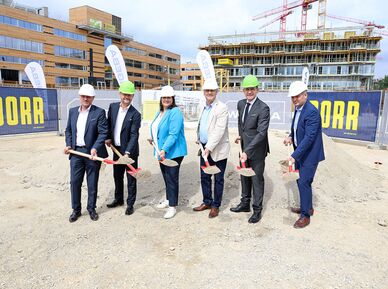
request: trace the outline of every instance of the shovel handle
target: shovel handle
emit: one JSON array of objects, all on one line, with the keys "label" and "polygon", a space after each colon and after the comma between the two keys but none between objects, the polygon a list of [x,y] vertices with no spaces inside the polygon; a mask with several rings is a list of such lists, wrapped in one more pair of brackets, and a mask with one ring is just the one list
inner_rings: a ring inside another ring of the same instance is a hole
[{"label": "shovel handle", "polygon": [[160,157],[160,152],[156,145],[154,141],[152,139],[152,145],[156,151],[162,162],[163,161],[165,160],[165,157]]},{"label": "shovel handle", "polygon": [[120,157],[122,157],[122,155],[119,150],[112,145],[110,146],[113,152]]},{"label": "shovel handle", "polygon": [[210,166],[209,165],[208,159],[207,158],[205,154],[204,153],[204,149],[202,143],[199,142],[200,150],[201,150],[201,154],[205,162],[206,167]]},{"label": "shovel handle", "polygon": [[289,142],[287,146],[288,152],[288,156],[289,162],[288,160],[289,170],[290,172],[295,171],[295,164],[292,163],[290,159],[291,155],[291,145]]},{"label": "shovel handle", "polygon": [[[122,157],[122,155],[117,148],[115,148],[112,144],[110,147],[114,153],[118,155],[120,157]],[[130,170],[130,171],[135,172],[136,172],[136,170],[131,164],[127,164],[127,165]]]},{"label": "shovel handle", "polygon": [[[81,156],[88,158],[92,158],[92,156],[89,154],[84,153],[76,151],[71,149],[71,150],[68,151],[72,154],[73,154]],[[100,157],[96,156],[94,158],[93,156],[93,160],[97,160],[103,162],[104,162],[104,159]]]}]

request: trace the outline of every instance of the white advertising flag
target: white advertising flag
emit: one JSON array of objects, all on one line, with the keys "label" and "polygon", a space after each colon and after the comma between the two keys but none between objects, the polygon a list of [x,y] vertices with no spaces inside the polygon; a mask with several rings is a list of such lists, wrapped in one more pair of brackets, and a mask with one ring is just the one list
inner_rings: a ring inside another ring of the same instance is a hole
[{"label": "white advertising flag", "polygon": [[117,46],[113,45],[109,45],[106,50],[105,52],[105,56],[106,56],[112,68],[114,74],[119,84],[120,84],[124,81],[128,81],[128,76],[124,60],[120,51]]},{"label": "white advertising flag", "polygon": [[196,60],[197,62],[201,71],[203,77],[205,81],[209,79],[211,79],[215,80],[215,73],[213,63],[209,54],[206,50],[201,50],[197,53]]},{"label": "white advertising flag", "polygon": [[26,65],[26,66],[24,70],[33,87],[36,88],[45,88],[47,87],[43,70],[40,64],[36,62],[31,62]]},{"label": "white advertising flag", "polygon": [[304,67],[302,73],[302,82],[303,82],[307,85],[308,85],[309,79],[309,71],[308,67]]}]

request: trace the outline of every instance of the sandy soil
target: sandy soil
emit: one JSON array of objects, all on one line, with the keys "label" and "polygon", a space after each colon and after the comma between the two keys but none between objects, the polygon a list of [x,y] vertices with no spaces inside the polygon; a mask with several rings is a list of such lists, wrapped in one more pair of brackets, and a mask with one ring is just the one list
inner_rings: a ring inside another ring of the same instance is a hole
[{"label": "sandy soil", "polygon": [[[297,201],[296,185],[283,183],[279,162],[288,154],[282,143],[284,132],[270,132],[271,155],[266,160],[266,177],[265,208],[260,223],[253,225],[247,223],[250,213],[230,213],[229,208],[239,202],[240,188],[239,177],[234,170],[237,159],[237,146],[233,144],[227,170],[224,197],[219,218],[209,219],[206,212],[194,213],[192,207],[201,203],[198,160],[194,129],[185,130],[190,152],[182,164],[180,184],[180,204],[178,214],[171,220],[163,220],[164,212],[154,207],[164,197],[164,188],[158,165],[151,155],[151,148],[146,142],[149,128],[145,125],[141,132],[141,150],[140,165],[152,171],[151,178],[138,182],[138,196],[133,216],[124,216],[124,207],[107,210],[106,205],[113,197],[112,167],[108,167],[101,173],[97,208],[101,220],[92,222],[84,208],[82,217],[75,223],[68,223],[68,217],[71,212],[69,185],[69,160],[62,153],[65,138],[51,135],[5,137],[0,140],[0,288],[80,288],[84,289],[109,288],[341,288],[388,288],[388,151],[370,150],[363,146],[336,143],[325,137],[326,160],[319,167],[314,184],[315,213],[309,226],[301,231],[291,227],[297,217],[287,209]],[[231,140],[236,136],[236,131],[231,129]],[[86,191],[83,191],[83,204],[86,204]],[[382,165],[375,166],[374,161],[381,161]]]}]

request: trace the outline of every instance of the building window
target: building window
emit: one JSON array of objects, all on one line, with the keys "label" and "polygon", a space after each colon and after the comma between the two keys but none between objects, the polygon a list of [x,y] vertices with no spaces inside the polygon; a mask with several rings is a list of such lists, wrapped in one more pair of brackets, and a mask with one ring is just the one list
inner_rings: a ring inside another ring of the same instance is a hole
[{"label": "building window", "polygon": [[152,57],[159,59],[162,59],[163,58],[162,55],[154,53],[149,53],[149,56]]},{"label": "building window", "polygon": [[108,37],[104,37],[104,47],[105,49],[112,44],[112,39]]},{"label": "building window", "polygon": [[3,48],[13,49],[18,50],[34,52],[39,53],[43,53],[43,43],[36,42],[27,40],[10,37],[6,36],[0,35],[0,47]]},{"label": "building window", "polygon": [[30,62],[36,62],[40,64],[42,66],[44,66],[44,62],[43,60],[39,60],[23,58],[19,57],[11,56],[0,55],[0,62],[8,62],[12,63],[27,64]]},{"label": "building window", "polygon": [[40,32],[42,32],[42,25],[41,25],[34,23],[6,16],[0,15],[0,23],[8,25],[10,25],[18,27],[25,29],[32,30]]},{"label": "building window", "polygon": [[140,55],[146,55],[146,52],[143,50],[131,47],[124,46],[123,49],[125,51],[134,53]]},{"label": "building window", "polygon": [[59,46],[55,46],[54,48],[54,52],[56,56],[60,56],[72,58],[82,59],[86,59],[86,55],[85,51],[76,49]]},{"label": "building window", "polygon": [[138,68],[142,69],[143,67],[143,63],[135,60],[128,59],[124,59],[125,63],[126,66]]},{"label": "building window", "polygon": [[86,79],[85,78],[71,77],[66,77],[59,76],[55,77],[55,82],[57,86],[74,86],[79,87],[81,83],[86,83]]},{"label": "building window", "polygon": [[79,34],[62,30],[60,29],[55,28],[54,31],[54,35],[58,36],[75,40],[86,42],[86,36],[84,35]]},{"label": "building window", "polygon": [[86,70],[86,66],[72,64],[64,63],[55,63],[55,67],[58,68],[69,69],[80,70],[84,71]]}]

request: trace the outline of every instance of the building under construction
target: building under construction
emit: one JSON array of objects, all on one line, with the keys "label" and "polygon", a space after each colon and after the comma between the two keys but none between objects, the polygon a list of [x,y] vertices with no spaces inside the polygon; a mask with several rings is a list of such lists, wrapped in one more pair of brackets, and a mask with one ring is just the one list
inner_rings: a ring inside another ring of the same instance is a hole
[{"label": "building under construction", "polygon": [[[226,89],[231,90],[239,89],[244,75],[251,74],[256,75],[262,84],[261,89],[266,90],[287,90],[292,81],[301,79],[303,68],[308,67],[310,73],[309,88],[316,90],[368,90],[372,88],[376,56],[380,51],[380,42],[382,38],[375,29],[384,27],[368,22],[362,26],[325,29],[323,24],[318,24],[318,29],[306,30],[306,15],[302,15],[302,31],[285,31],[285,17],[290,14],[289,10],[299,6],[306,12],[308,9],[302,5],[310,5],[318,0],[299,0],[261,14],[253,19],[280,13],[284,13],[276,19],[281,21],[281,27],[279,32],[226,35],[209,37],[209,44],[200,48],[207,50],[211,56],[216,70],[220,78],[220,82],[224,83]],[[325,10],[320,7],[319,17],[335,17],[326,15]],[[346,21],[350,19],[336,17],[341,19]]]}]

